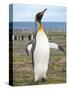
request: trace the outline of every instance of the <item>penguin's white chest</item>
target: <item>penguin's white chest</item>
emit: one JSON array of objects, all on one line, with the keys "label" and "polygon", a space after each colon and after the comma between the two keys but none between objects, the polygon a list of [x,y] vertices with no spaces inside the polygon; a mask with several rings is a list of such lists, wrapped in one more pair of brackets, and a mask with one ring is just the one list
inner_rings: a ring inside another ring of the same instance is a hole
[{"label": "penguin's white chest", "polygon": [[44,76],[44,73],[45,75],[48,68],[49,54],[49,44],[48,39],[45,33],[43,32],[38,32],[36,36],[36,44],[34,52],[34,69],[35,77],[36,75],[39,79],[40,78]]}]

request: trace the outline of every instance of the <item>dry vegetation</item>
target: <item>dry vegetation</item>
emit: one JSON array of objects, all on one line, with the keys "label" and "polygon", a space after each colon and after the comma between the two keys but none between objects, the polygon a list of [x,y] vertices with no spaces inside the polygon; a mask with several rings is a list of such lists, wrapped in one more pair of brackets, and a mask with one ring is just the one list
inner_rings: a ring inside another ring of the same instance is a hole
[{"label": "dry vegetation", "polygon": [[[31,57],[26,55],[25,48],[27,40],[26,39],[24,40],[18,41],[14,41],[13,44],[13,84],[14,86],[21,85],[36,85],[35,81],[34,83],[32,68],[32,64]],[[37,84],[50,84],[61,83],[65,83],[66,81],[66,54],[62,52],[57,50],[51,49],[51,51],[49,63],[49,67],[48,69],[46,81],[44,82],[39,81]],[[65,32],[57,31],[51,31],[46,32],[48,36],[50,42],[51,41],[55,42],[57,43],[63,47],[65,51],[66,49],[66,36]]]}]

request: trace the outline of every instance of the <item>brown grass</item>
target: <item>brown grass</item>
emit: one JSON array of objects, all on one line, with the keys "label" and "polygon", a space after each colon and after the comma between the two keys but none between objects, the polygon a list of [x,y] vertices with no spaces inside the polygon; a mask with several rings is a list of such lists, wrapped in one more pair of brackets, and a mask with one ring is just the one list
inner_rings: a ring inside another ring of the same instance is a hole
[{"label": "brown grass", "polygon": [[[28,41],[23,40],[25,41],[14,41],[13,44],[13,84],[14,86],[21,85],[36,85],[35,81],[34,83],[33,73],[32,66],[32,62],[31,57],[26,55],[25,49],[26,43]],[[51,51],[49,63],[49,67],[48,69],[46,81],[44,82],[39,81],[37,84],[39,85],[42,84],[50,84],[61,83],[65,83],[66,81],[66,57],[64,53],[57,50],[55,50],[51,49]],[[46,32],[48,36],[50,42],[51,41],[55,42],[57,43],[63,47],[65,51],[66,49],[66,36],[65,32]]]}]

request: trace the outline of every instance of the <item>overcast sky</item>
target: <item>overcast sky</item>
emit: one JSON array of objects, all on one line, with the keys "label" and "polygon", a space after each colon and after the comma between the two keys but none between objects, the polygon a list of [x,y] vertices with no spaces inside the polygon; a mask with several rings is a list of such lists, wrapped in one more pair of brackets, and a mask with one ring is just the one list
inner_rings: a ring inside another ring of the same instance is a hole
[{"label": "overcast sky", "polygon": [[[65,22],[66,20],[66,8],[65,7],[57,6],[53,6],[39,5],[34,5],[28,4],[30,5],[26,4],[28,5],[24,4],[13,4],[13,20],[14,21],[24,22],[29,21],[34,21],[35,20],[35,16],[38,12],[43,11],[46,7],[47,9],[47,10],[44,15],[42,21],[51,22]],[[10,12],[11,13],[11,9]],[[11,15],[12,15],[12,14],[9,14]],[[11,22],[11,19],[10,20]]]}]

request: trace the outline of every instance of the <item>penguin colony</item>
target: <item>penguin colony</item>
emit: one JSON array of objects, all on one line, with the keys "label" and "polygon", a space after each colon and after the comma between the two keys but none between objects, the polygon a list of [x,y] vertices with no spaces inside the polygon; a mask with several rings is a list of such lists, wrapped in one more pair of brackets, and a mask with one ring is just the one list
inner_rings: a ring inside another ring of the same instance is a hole
[{"label": "penguin colony", "polygon": [[35,36],[34,34],[32,40],[28,43],[26,47],[26,51],[28,55],[32,55],[32,63],[33,67],[34,81],[37,82],[39,80],[46,80],[46,76],[48,68],[49,59],[50,53],[50,48],[52,48],[63,51],[64,53],[64,49],[62,47],[55,43],[49,42],[46,34],[42,26],[41,22],[44,12],[48,9],[43,10],[43,11],[36,14],[35,19],[36,27],[37,33],[36,31]]}]

